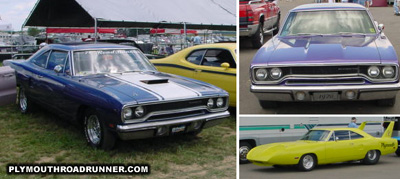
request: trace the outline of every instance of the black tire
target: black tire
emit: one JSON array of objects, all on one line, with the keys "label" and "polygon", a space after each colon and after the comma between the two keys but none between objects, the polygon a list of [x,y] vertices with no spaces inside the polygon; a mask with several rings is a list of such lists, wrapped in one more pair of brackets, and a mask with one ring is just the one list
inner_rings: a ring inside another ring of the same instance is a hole
[{"label": "black tire", "polygon": [[363,163],[367,165],[373,165],[377,163],[378,163],[378,162],[380,158],[380,152],[377,150],[372,150],[368,151],[363,160]]},{"label": "black tire", "polygon": [[259,23],[259,26],[256,32],[252,37],[251,39],[252,41],[252,47],[255,49],[257,49],[261,47],[264,43],[264,39],[263,24],[261,23]]},{"label": "black tire", "polygon": [[105,121],[104,120],[96,111],[92,109],[88,109],[85,113],[84,120],[84,131],[86,139],[89,145],[93,147],[94,148],[99,148],[105,150],[110,150],[114,147],[116,139],[116,138],[106,127]]},{"label": "black tire", "polygon": [[273,30],[273,35],[275,35],[279,32],[280,24],[280,12],[278,15],[277,21],[274,27],[275,27],[275,30]]},{"label": "black tire", "polygon": [[395,152],[398,157],[400,157],[400,150],[398,150]]},{"label": "black tire", "polygon": [[378,100],[377,103],[378,106],[384,106],[393,107],[395,104],[396,100],[395,96],[394,98],[388,99]]},{"label": "black tire", "polygon": [[26,93],[26,92],[25,88],[21,87],[19,87],[18,94],[18,101],[17,99],[18,106],[21,112],[21,113],[25,114],[30,113],[34,111],[34,106],[31,100]]},{"label": "black tire", "polygon": [[306,171],[310,171],[314,169],[316,167],[317,163],[317,157],[316,159],[315,155],[311,154],[304,154],[300,159],[298,165],[297,165],[299,170]]},{"label": "black tire", "polygon": [[248,152],[254,147],[247,142],[245,141],[240,141],[239,154],[240,164],[244,164],[249,163],[249,162],[246,157],[248,153]]},{"label": "black tire", "polygon": [[274,101],[267,101],[261,100],[259,101],[260,105],[263,109],[276,108],[280,105],[278,105],[278,102]]}]

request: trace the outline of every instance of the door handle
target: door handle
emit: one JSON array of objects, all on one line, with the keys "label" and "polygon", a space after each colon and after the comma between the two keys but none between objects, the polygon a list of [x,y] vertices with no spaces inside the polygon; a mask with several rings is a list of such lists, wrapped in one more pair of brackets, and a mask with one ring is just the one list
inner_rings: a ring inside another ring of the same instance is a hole
[{"label": "door handle", "polygon": [[199,69],[196,69],[193,71],[197,72],[201,72],[203,70]]},{"label": "door handle", "polygon": [[3,75],[3,77],[13,77],[15,75],[11,74],[7,74]]}]

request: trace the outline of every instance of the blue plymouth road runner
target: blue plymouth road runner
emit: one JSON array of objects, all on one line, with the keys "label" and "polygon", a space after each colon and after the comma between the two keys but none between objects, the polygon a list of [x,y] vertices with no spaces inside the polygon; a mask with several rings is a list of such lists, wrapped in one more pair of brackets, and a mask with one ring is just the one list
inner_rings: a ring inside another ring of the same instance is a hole
[{"label": "blue plymouth road runner", "polygon": [[109,44],[61,44],[45,46],[26,61],[22,60],[12,60],[3,62],[16,70],[18,93],[18,101],[21,112],[25,113],[29,112],[38,104],[65,118],[83,124],[86,138],[90,145],[97,148],[110,149],[114,146],[116,137],[126,140],[172,135],[180,133],[188,133],[197,134],[204,128],[210,127],[220,123],[222,119],[229,116],[228,107],[228,93],[218,87],[199,81],[179,76],[158,72],[139,50],[133,47]]},{"label": "blue plymouth road runner", "polygon": [[366,100],[377,100],[379,105],[394,106],[397,92],[400,88],[399,79],[398,60],[395,50],[387,37],[383,34],[383,25],[373,21],[372,17],[367,8],[353,3],[303,4],[290,10],[283,26],[279,33],[260,48],[254,57],[251,66],[251,90],[258,98],[263,108],[274,107],[277,101],[343,101]]}]

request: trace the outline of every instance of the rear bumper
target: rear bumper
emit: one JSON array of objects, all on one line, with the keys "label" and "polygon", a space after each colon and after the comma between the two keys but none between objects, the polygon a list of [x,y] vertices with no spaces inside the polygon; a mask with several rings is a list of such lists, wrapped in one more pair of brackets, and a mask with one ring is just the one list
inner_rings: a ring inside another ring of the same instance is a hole
[{"label": "rear bumper", "polygon": [[240,36],[245,36],[249,37],[254,35],[259,27],[258,28],[258,24],[253,24],[255,25],[247,25],[247,28],[240,28]]},{"label": "rear bumper", "polygon": [[[120,138],[123,140],[139,139],[156,137],[161,136],[165,136],[172,135],[172,128],[177,127],[184,126],[185,130],[180,133],[185,133],[197,131],[201,130],[202,128],[206,128],[214,126],[221,123],[225,118],[231,116],[227,110],[222,112],[217,112],[199,116],[184,118],[174,120],[151,122],[147,122],[135,124],[121,125],[117,125],[117,132]],[[196,128],[199,124],[200,128]]]},{"label": "rear bumper", "polygon": [[[390,99],[395,97],[397,93],[400,89],[400,83],[394,83],[392,84],[366,85],[330,86],[276,86],[256,85],[252,84],[250,90],[256,95],[259,100],[272,101],[314,101],[313,97],[313,93],[320,92],[338,92],[338,101],[345,100],[349,101],[352,100],[369,100]],[[355,92],[355,97],[352,99],[348,99],[345,94],[345,92],[351,90]],[[306,94],[303,100],[298,100],[295,96],[297,92],[303,92]]]}]

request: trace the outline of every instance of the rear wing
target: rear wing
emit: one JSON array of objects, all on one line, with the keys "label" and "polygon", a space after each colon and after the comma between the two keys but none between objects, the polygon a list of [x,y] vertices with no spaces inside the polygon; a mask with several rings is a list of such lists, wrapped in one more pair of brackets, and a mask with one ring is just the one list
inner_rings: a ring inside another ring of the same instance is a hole
[{"label": "rear wing", "polygon": [[[395,122],[396,121],[383,121],[386,122],[390,122],[382,136],[382,138],[391,138],[392,136],[394,126]],[[365,121],[367,122],[362,122],[362,123],[359,127],[360,130],[364,130],[364,126],[365,127],[367,123],[376,122],[383,122],[381,121]]]}]

